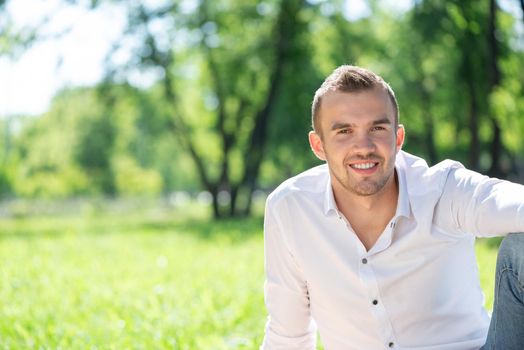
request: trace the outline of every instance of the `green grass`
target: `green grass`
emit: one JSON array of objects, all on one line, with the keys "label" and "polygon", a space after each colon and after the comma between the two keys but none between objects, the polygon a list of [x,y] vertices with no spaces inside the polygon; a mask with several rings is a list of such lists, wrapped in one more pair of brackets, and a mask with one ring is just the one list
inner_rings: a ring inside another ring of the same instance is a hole
[{"label": "green grass", "polygon": [[485,296],[485,307],[490,311],[492,311],[494,294],[494,282],[498,247],[500,244],[501,238],[491,238],[489,239],[478,239],[476,245],[476,253],[479,269],[481,286]]},{"label": "green grass", "polygon": [[[262,339],[266,313],[263,303],[263,260],[262,219],[230,220],[216,223],[203,218],[206,214],[193,207],[183,211],[145,209],[129,214],[106,214],[92,210],[75,217],[22,217],[0,220],[0,349],[257,349]],[[492,279],[497,242],[490,241],[477,244],[483,288],[486,292],[488,308],[492,302]]]},{"label": "green grass", "polygon": [[1,221],[0,234],[0,349],[7,349],[215,349],[255,349],[261,340],[265,318],[262,293],[263,279],[262,223],[260,218],[241,221],[227,221],[216,224],[200,219],[176,219],[176,213],[153,214],[147,215],[117,216],[101,216],[82,218],[31,218]]}]

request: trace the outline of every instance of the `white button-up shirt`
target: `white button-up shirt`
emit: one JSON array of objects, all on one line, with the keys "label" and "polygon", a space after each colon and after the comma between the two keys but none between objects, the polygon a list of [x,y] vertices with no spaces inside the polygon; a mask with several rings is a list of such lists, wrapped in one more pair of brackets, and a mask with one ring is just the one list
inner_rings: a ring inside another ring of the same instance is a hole
[{"label": "white button-up shirt", "polygon": [[396,213],[372,248],[367,251],[336,206],[327,165],[318,166],[284,182],[268,198],[265,217],[265,265],[266,271],[265,300],[269,315],[262,350],[315,349],[317,327],[326,350],[422,349],[427,350],[462,350],[479,349],[485,342],[490,319],[484,307],[474,250],[474,236],[494,236],[524,230],[524,186],[484,176],[463,168],[458,162],[446,161],[429,168],[424,160],[401,151],[397,156],[396,170],[399,186],[399,195]]}]

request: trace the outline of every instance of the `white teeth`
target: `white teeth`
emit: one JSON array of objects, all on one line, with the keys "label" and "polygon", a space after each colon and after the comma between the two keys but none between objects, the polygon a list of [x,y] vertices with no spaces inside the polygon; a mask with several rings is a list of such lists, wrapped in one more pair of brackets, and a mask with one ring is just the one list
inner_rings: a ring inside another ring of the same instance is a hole
[{"label": "white teeth", "polygon": [[359,169],[369,169],[375,166],[377,164],[375,163],[362,163],[360,164],[356,164],[350,165],[354,168]]}]

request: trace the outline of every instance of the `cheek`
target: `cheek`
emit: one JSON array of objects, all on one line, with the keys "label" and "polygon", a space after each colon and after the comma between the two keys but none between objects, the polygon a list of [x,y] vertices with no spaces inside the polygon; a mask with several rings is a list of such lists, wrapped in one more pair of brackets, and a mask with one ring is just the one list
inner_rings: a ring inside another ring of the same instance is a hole
[{"label": "cheek", "polygon": [[376,138],[374,141],[375,145],[379,148],[383,150],[395,148],[396,146],[396,141],[391,138],[392,137],[382,137],[380,138]]},{"label": "cheek", "polygon": [[388,141],[377,144],[377,151],[381,154],[386,158],[394,158],[397,153],[398,149],[395,141],[388,140]]},{"label": "cheek", "polygon": [[334,164],[339,163],[345,159],[348,153],[347,148],[342,145],[340,145],[336,143],[332,143],[328,145],[324,145],[324,151],[326,160]]}]

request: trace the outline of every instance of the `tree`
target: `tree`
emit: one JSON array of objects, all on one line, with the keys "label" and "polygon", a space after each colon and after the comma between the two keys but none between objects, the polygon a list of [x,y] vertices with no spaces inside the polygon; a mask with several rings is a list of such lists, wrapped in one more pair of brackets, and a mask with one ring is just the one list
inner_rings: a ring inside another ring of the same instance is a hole
[{"label": "tree", "polygon": [[[217,217],[249,214],[251,207],[251,196],[256,186],[268,139],[268,128],[278,100],[278,94],[284,83],[283,77],[293,64],[295,45],[302,23],[300,15],[306,2],[300,0],[286,0],[279,2],[268,2],[261,5],[254,1],[249,2],[201,1],[198,7],[185,13],[175,2],[160,8],[147,8],[141,5],[129,7],[130,18],[128,35],[141,38],[141,45],[137,52],[138,63],[142,69],[155,69],[162,73],[158,81],[164,92],[164,102],[173,115],[167,122],[174,135],[193,160],[201,185],[213,196],[213,214]],[[189,40],[173,48],[163,46],[163,36],[167,33],[168,41],[185,34]],[[148,29],[155,23],[168,23],[160,35]],[[228,201],[227,207],[220,204],[220,199]],[[195,74],[187,75],[193,69]]]},{"label": "tree", "polygon": [[[447,54],[447,61],[442,56],[437,62],[439,75],[446,76],[446,72],[450,72],[452,78],[446,82],[445,99],[435,101],[440,105],[453,107],[447,109],[451,116],[444,119],[454,120],[456,133],[454,146],[458,150],[460,159],[461,147],[467,146],[467,163],[470,168],[477,170],[486,170],[486,162],[481,162],[488,153],[492,161],[492,169],[499,168],[499,154],[503,151],[500,136],[500,127],[497,120],[489,116],[489,97],[493,80],[487,72],[494,73],[488,67],[498,60],[492,56],[496,51],[495,42],[487,40],[490,33],[494,33],[494,21],[489,22],[490,14],[488,2],[466,1],[451,1],[443,3],[437,1],[427,0],[417,4],[414,8],[414,23],[416,27],[426,40],[424,46],[435,46]],[[486,131],[491,124],[493,139],[488,142]],[[427,56],[419,66],[423,67],[433,59]],[[487,143],[492,143],[490,152]],[[443,79],[436,76],[437,81]]]},{"label": "tree", "polygon": [[0,120],[0,150],[2,150],[2,154],[0,154],[0,197],[5,195],[11,192],[11,182],[9,174],[12,169],[10,164],[12,149],[12,135],[11,130],[12,118],[9,118],[5,120]]},{"label": "tree", "polygon": [[[155,148],[157,142],[151,142],[146,148],[135,144],[143,140],[162,140],[163,130],[154,130],[154,118],[145,118],[151,113],[147,106],[151,104],[149,96],[132,87],[115,85],[110,87],[81,88],[62,90],[54,99],[48,112],[36,118],[27,119],[21,134],[17,136],[12,143],[14,161],[19,160],[14,178],[14,187],[18,194],[30,197],[67,197],[77,195],[158,195],[163,188],[163,180],[154,155],[145,160],[148,147]],[[148,125],[143,124],[144,119],[148,121]]]},{"label": "tree", "polygon": [[522,18],[524,22],[524,0],[519,0],[522,11]]},{"label": "tree", "polygon": [[[95,89],[61,92],[46,115],[29,123],[12,147],[19,156],[11,159],[10,164],[18,164],[14,188],[24,194],[53,193],[60,195],[84,193],[122,194],[156,193],[182,189],[204,189],[212,194],[214,217],[246,215],[251,211],[251,197],[256,187],[271,188],[281,180],[319,162],[309,153],[306,135],[309,129],[311,99],[322,78],[340,64],[356,64],[368,67],[385,77],[395,90],[400,103],[401,121],[408,125],[407,150],[422,154],[432,164],[445,155],[466,162],[467,166],[501,176],[518,165],[521,142],[523,99],[522,48],[511,43],[518,37],[513,26],[515,18],[498,8],[495,1],[417,1],[404,13],[393,13],[376,1],[367,2],[373,15],[350,21],[344,8],[346,1],[266,0],[203,0],[196,2],[170,0],[162,2],[135,2],[113,1],[128,14],[128,28],[107,59],[107,78]],[[12,54],[48,31],[28,27],[18,32],[8,21],[2,21],[0,27],[7,39],[0,43],[0,50]],[[109,1],[90,1],[87,8],[95,8]],[[67,0],[68,4],[85,6],[86,2]]]}]

